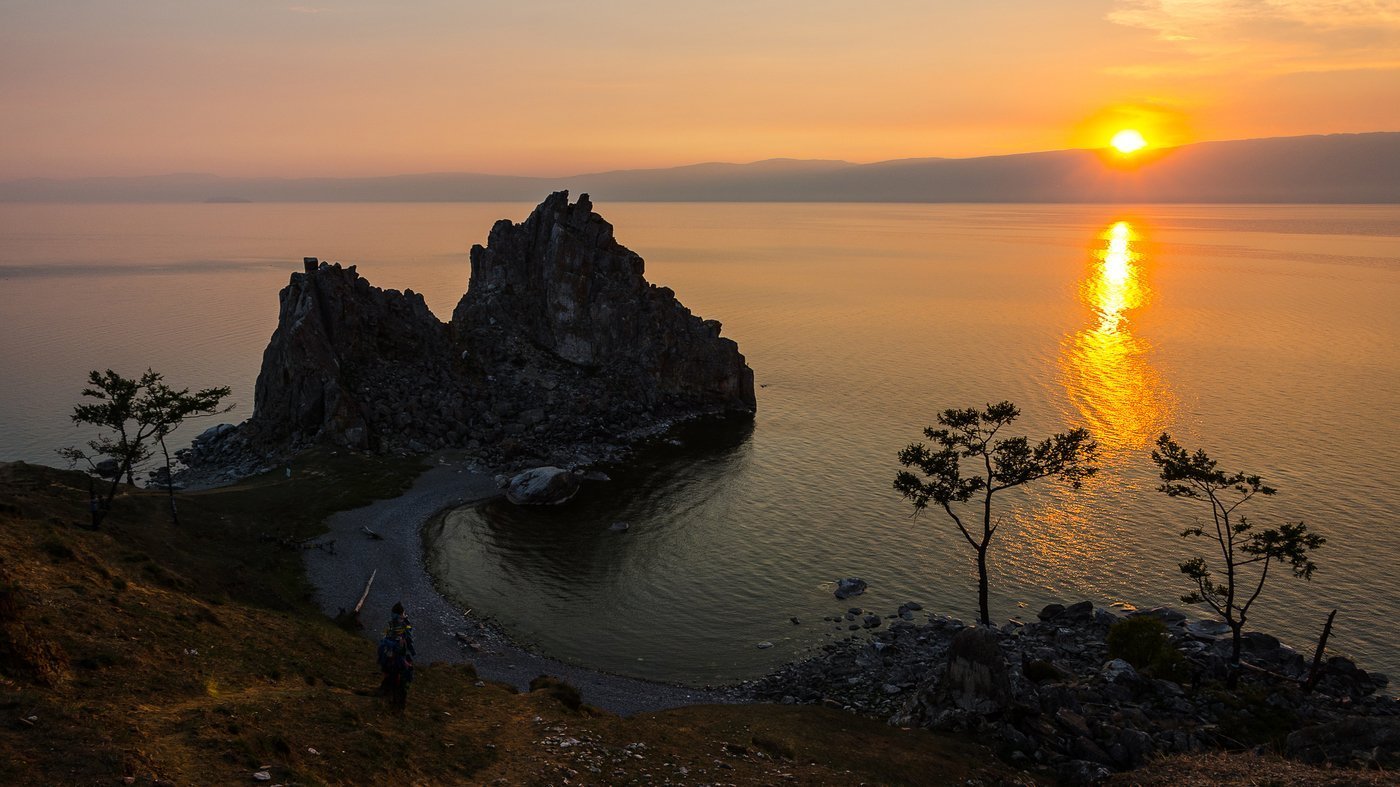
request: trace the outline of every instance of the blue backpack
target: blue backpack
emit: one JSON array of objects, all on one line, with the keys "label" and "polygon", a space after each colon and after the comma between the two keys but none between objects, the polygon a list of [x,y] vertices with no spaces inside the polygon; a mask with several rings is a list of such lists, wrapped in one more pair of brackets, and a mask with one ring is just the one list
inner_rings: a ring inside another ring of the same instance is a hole
[{"label": "blue backpack", "polygon": [[388,672],[394,672],[406,669],[408,665],[406,643],[401,635],[388,634],[380,642],[378,648],[378,660],[381,671]]}]

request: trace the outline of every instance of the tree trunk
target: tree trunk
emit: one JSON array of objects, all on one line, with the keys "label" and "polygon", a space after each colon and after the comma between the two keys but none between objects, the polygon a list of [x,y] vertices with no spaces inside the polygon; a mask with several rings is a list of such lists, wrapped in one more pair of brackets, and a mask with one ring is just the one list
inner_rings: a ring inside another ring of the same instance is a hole
[{"label": "tree trunk", "polygon": [[171,459],[166,445],[162,436],[159,442],[164,456],[166,472],[166,482],[172,519],[172,523],[176,526],[179,527],[178,513],[174,494],[173,481],[173,475],[171,467]]},{"label": "tree trunk", "polygon": [[989,610],[989,585],[987,565],[987,549],[985,543],[978,551],[979,589],[979,606],[980,622],[985,625],[991,626]]},{"label": "tree trunk", "polygon": [[1241,669],[1242,641],[1242,624],[1231,620],[1226,620],[1232,631],[1232,646],[1228,669],[1226,684],[1227,689],[1233,689],[1237,686]]},{"label": "tree trunk", "polygon": [[1316,686],[1322,675],[1322,660],[1337,612],[1335,608],[1329,615],[1318,642],[1308,677],[1304,683],[1302,689],[1304,693],[1310,693]]}]

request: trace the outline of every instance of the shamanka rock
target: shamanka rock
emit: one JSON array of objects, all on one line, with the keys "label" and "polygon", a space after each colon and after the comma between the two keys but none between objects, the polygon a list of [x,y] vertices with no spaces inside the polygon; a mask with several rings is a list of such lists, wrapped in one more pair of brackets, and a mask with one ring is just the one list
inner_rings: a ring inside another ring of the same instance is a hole
[{"label": "shamanka rock", "polygon": [[706,415],[752,415],[755,407],[753,375],[734,341],[720,336],[720,323],[691,314],[668,289],[646,282],[643,259],[615,241],[612,226],[593,211],[586,194],[572,205],[561,191],[544,200],[522,224],[502,220],[492,228],[487,246],[473,246],[469,287],[447,324],[433,315],[420,294],[372,287],[355,269],[310,259],[281,292],[278,325],[262,358],[252,418],[236,430],[208,436],[184,455],[188,463],[250,468],[270,455],[319,443],[380,452],[420,453],[446,447],[467,448],[487,461],[519,468],[544,465],[574,468],[621,456],[633,442],[684,420]]}]

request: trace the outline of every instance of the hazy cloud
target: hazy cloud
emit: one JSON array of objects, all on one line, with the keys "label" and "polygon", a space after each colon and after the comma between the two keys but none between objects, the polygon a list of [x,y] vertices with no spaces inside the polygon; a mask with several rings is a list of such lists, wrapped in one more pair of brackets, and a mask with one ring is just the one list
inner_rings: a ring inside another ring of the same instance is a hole
[{"label": "hazy cloud", "polygon": [[[1243,65],[1269,73],[1283,73],[1363,68],[1391,68],[1400,66],[1400,3],[1393,0],[1119,0],[1106,19],[1117,24],[1150,30],[1196,60],[1193,70],[1206,74],[1226,67],[1235,72]],[[1120,71],[1145,75],[1159,72],[1180,72],[1178,66],[1127,65]]]},{"label": "hazy cloud", "polygon": [[328,8],[321,7],[295,6],[291,6],[287,8],[287,10],[294,13],[309,14],[317,14],[329,10]]}]

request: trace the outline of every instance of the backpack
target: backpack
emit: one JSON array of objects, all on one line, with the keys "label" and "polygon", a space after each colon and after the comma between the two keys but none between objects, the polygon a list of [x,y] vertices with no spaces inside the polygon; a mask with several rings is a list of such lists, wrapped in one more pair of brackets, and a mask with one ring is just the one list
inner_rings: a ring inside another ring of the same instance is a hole
[{"label": "backpack", "polygon": [[378,663],[382,672],[396,672],[407,668],[407,658],[406,645],[403,636],[388,634],[380,642],[378,648]]}]

